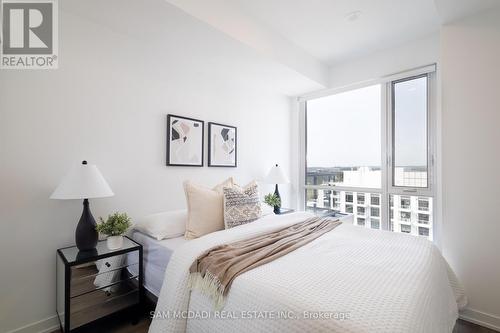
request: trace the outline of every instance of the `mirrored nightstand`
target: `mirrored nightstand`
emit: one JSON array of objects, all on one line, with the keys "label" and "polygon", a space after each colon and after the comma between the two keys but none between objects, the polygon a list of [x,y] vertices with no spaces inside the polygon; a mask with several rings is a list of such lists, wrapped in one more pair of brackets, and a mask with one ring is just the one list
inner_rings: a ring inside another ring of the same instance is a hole
[{"label": "mirrored nightstand", "polygon": [[280,208],[279,216],[280,215],[287,214],[295,212],[295,209],[287,208]]},{"label": "mirrored nightstand", "polygon": [[143,253],[142,246],[125,236],[122,248],[114,250],[107,249],[106,241],[99,241],[94,251],[80,251],[74,246],[57,250],[57,280],[56,284],[57,294],[57,311],[62,331],[67,332],[106,316],[133,306],[141,307],[143,296],[143,274],[142,259]]}]

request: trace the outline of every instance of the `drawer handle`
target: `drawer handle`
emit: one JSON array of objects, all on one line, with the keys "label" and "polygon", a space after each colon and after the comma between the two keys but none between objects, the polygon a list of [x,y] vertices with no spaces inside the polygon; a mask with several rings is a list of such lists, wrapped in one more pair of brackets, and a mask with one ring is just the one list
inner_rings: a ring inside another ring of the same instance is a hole
[{"label": "drawer handle", "polygon": [[110,296],[113,294],[109,291],[104,292],[106,293],[106,296]]},{"label": "drawer handle", "polygon": [[105,266],[107,266],[108,268],[112,265],[108,263],[110,262],[105,262]]}]

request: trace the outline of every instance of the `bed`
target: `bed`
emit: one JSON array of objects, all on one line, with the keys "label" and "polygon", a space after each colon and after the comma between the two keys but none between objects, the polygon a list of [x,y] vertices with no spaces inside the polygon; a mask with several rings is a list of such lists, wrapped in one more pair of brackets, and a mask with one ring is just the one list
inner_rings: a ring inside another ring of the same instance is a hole
[{"label": "bed", "polygon": [[215,246],[248,238],[298,223],[313,215],[302,212],[292,214],[264,217],[252,223],[227,230],[215,232],[181,245],[175,249],[168,264],[151,327],[150,332],[293,332],[452,332],[460,307],[465,306],[466,298],[455,276],[438,250],[432,243],[423,238],[383,231],[376,231],[346,223],[306,245],[280,258],[242,274],[235,279],[227,295],[224,307],[221,311],[215,311],[211,300],[195,290],[191,291],[188,286],[189,268],[195,259],[203,252]]},{"label": "bed", "polygon": [[[144,285],[144,286],[156,299],[159,295],[163,282],[166,268],[175,250],[188,242],[183,236],[179,237],[161,240],[157,240],[149,236],[138,231],[133,231],[130,237],[143,246]],[[136,270],[136,267],[131,268]]]}]

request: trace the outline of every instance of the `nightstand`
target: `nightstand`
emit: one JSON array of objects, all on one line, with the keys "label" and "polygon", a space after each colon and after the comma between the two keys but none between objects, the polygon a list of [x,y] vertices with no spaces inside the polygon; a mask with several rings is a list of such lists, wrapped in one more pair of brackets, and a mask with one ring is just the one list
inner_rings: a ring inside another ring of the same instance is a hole
[{"label": "nightstand", "polygon": [[280,208],[280,212],[279,215],[281,215],[295,212],[295,210],[290,208]]},{"label": "nightstand", "polygon": [[353,214],[349,213],[342,213],[338,211],[329,211],[316,215],[323,217],[333,217],[337,218],[341,221],[345,223],[350,223],[352,224],[354,219],[353,218]]},{"label": "nightstand", "polygon": [[108,249],[105,241],[98,242],[95,250],[87,251],[79,251],[76,246],[57,249],[57,269],[56,288],[57,292],[56,309],[59,319],[62,332],[67,332],[106,316],[133,306],[141,308],[143,297],[143,266],[142,262],[143,252],[142,246],[129,238],[125,236],[122,248],[115,250]]}]

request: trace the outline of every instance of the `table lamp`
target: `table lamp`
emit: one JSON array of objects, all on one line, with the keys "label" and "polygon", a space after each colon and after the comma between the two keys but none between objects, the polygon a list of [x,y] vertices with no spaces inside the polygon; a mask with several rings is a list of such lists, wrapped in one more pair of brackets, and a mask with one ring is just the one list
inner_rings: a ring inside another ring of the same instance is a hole
[{"label": "table lamp", "polygon": [[[272,184],[276,184],[275,186],[275,190],[274,194],[279,198],[281,199],[278,188],[278,184],[284,184],[289,183],[288,179],[285,175],[280,167],[277,164],[271,168],[269,172],[264,181],[267,183]],[[274,211],[275,215],[280,213],[280,209],[279,205],[274,207]]]},{"label": "table lamp", "polygon": [[59,185],[49,198],[54,199],[61,199],[65,200],[72,199],[83,199],[83,212],[77,226],[75,233],[75,237],[76,245],[80,251],[85,251],[92,250],[96,247],[98,239],[98,234],[95,228],[96,224],[95,220],[90,211],[88,198],[96,198],[109,197],[115,195],[98,169],[96,165],[87,164],[87,161],[82,161],[82,163],[73,167],[65,177],[61,181]]}]

